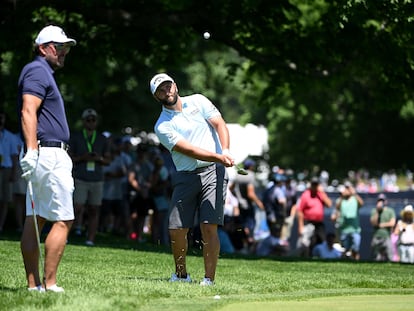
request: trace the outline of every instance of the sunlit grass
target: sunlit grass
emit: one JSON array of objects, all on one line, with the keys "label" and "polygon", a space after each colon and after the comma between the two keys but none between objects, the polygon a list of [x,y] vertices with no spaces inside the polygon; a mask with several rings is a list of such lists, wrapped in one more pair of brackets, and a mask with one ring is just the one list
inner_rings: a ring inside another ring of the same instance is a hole
[{"label": "sunlit grass", "polygon": [[[194,281],[192,284],[172,284],[167,281],[173,270],[172,257],[168,248],[130,242],[122,238],[100,237],[102,247],[87,247],[75,239],[68,244],[59,271],[59,284],[65,288],[65,294],[45,293],[27,293],[23,265],[17,239],[0,240],[0,310],[164,310],[211,310],[238,302],[283,301],[299,301],[316,297],[327,297],[355,295],[372,295],[380,293],[384,295],[399,294],[414,295],[413,266],[394,263],[342,262],[335,261],[329,262],[295,260],[291,258],[262,258],[235,256],[224,256],[220,258],[218,268],[215,287],[199,287],[198,282],[203,276],[203,263],[199,250],[190,250],[188,260],[188,269]],[[221,299],[213,299],[218,294]]]}]

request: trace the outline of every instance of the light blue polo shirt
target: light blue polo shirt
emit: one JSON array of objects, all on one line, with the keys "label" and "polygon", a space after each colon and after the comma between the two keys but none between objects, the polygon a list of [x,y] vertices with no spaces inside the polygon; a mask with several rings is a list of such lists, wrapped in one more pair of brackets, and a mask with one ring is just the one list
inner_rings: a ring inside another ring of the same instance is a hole
[{"label": "light blue polo shirt", "polygon": [[215,129],[209,124],[207,120],[221,115],[217,108],[213,105],[211,101],[201,94],[195,94],[189,96],[181,97],[182,103],[182,111],[174,111],[163,107],[162,111],[154,127],[154,130],[160,141],[172,154],[172,158],[176,167],[177,171],[191,171],[201,167],[207,166],[213,163],[199,160],[189,157],[183,154],[172,150],[179,140],[185,139],[193,145],[215,153],[221,153],[221,146]]}]

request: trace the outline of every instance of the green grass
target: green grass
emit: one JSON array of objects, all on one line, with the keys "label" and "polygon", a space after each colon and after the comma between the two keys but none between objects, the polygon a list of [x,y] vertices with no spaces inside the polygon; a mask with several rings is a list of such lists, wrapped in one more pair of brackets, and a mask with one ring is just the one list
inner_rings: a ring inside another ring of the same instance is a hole
[{"label": "green grass", "polygon": [[[190,284],[172,284],[167,281],[173,269],[172,257],[168,248],[146,245],[138,245],[120,238],[109,237],[105,239],[101,236],[98,241],[99,247],[90,248],[82,245],[80,240],[72,240],[67,246],[58,274],[58,283],[66,289],[64,294],[47,293],[43,294],[27,292],[23,265],[19,248],[18,236],[3,236],[0,242],[0,310],[167,310],[281,310],[312,310],[312,306],[319,310],[410,310],[414,302],[414,266],[394,263],[345,262],[337,261],[309,261],[281,258],[261,258],[237,256],[223,256],[219,260],[215,287],[200,287],[197,282]],[[203,275],[203,263],[199,251],[191,249],[188,259],[188,269],[193,279],[198,282]],[[390,297],[386,301],[399,301],[401,306],[392,303],[393,308],[387,308],[387,303],[381,303],[382,297]],[[360,308],[345,302],[356,301]],[[349,308],[339,308],[343,301]],[[221,299],[213,299],[218,294]]]}]

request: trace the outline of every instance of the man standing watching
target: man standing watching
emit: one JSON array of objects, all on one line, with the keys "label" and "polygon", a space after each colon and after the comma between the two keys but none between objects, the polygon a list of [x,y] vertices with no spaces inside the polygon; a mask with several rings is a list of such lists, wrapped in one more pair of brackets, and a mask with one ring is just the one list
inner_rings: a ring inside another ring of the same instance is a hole
[{"label": "man standing watching", "polygon": [[74,165],[75,191],[74,190],[75,220],[75,234],[79,236],[82,235],[82,227],[84,223],[84,218],[85,208],[87,209],[88,221],[88,225],[86,245],[90,246],[94,246],[98,226],[99,214],[99,209],[102,204],[104,180],[104,175],[103,166],[109,164],[111,160],[110,147],[106,138],[103,134],[96,132],[98,114],[94,109],[88,108],[83,111],[82,115],[83,129],[79,132],[75,132],[71,137],[70,143],[71,147],[70,152]]},{"label": "man standing watching", "polygon": [[341,244],[345,249],[345,255],[356,260],[360,260],[361,228],[359,218],[359,210],[364,203],[363,199],[357,193],[350,182],[346,182],[340,196],[335,202],[336,210],[331,216],[331,220],[336,221],[339,226],[338,229],[339,229]]},{"label": "man standing watching", "polygon": [[6,114],[2,111],[0,111],[0,234],[2,233],[7,218],[8,210],[8,204],[12,201],[13,193],[13,183],[16,178],[16,173],[18,157],[18,148],[17,141],[13,134],[5,128]]},{"label": "man standing watching", "polygon": [[332,203],[331,199],[327,195],[324,190],[322,185],[320,185],[318,177],[312,177],[310,187],[303,192],[300,198],[299,206],[297,211],[298,223],[298,235],[299,233],[298,245],[304,252],[305,257],[311,256],[314,245],[322,243],[325,239],[324,212],[325,207],[330,208]]},{"label": "man standing watching", "polygon": [[219,225],[223,225],[223,208],[227,187],[228,177],[224,166],[229,167],[234,166],[234,160],[229,153],[229,133],[226,124],[217,108],[205,97],[200,94],[196,94],[184,97],[179,97],[177,86],[173,79],[165,73],[154,75],[150,82],[150,89],[156,100],[162,104],[162,111],[155,125],[155,131],[160,141],[171,153],[177,171],[172,177],[172,183],[173,191],[168,215],[171,243],[175,264],[175,271],[169,281],[174,282],[180,281],[191,282],[186,266],[186,255],[188,247],[187,236],[189,229],[193,226],[197,214],[203,241],[203,251],[205,274],[199,285],[209,286],[214,284],[216,269],[220,248],[220,244],[217,230]]},{"label": "man standing watching", "polygon": [[26,196],[26,217],[21,240],[21,249],[26,272],[28,290],[62,292],[64,288],[57,286],[57,269],[63,255],[67,239],[74,217],[72,198],[74,187],[72,175],[72,161],[68,154],[69,129],[66,117],[64,103],[53,75],[55,70],[63,67],[65,58],[71,47],[77,44],[75,40],[67,37],[63,30],[59,27],[50,25],[42,29],[35,40],[34,51],[36,55],[34,60],[23,68],[18,81],[18,101],[22,132],[24,138],[26,152],[20,163],[23,172],[22,176],[32,183],[34,195],[33,199],[40,233],[46,221],[51,221],[52,225],[45,241],[44,272],[44,284],[40,281],[39,264],[39,248],[34,225],[33,214],[29,195]]},{"label": "man standing watching", "polygon": [[376,207],[371,209],[370,218],[370,222],[374,230],[371,242],[371,258],[376,261],[391,261],[393,257],[393,253],[390,235],[395,225],[396,221],[396,217],[395,212],[393,208],[387,206],[387,200],[386,195],[382,193],[378,195]]},{"label": "man standing watching", "polygon": [[244,245],[244,251],[247,253],[251,253],[255,246],[254,232],[256,225],[256,209],[265,210],[263,203],[256,194],[256,179],[254,170],[256,163],[250,159],[246,159],[243,164],[248,175],[242,175],[238,174],[230,184],[230,189],[236,196],[239,202],[240,213],[240,217],[244,227],[244,231],[247,238],[246,245]]}]

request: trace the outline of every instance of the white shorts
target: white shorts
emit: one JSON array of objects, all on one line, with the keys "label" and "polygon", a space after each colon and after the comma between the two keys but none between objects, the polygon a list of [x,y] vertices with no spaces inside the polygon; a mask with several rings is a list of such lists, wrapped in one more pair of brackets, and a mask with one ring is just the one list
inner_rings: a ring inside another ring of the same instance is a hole
[{"label": "white shorts", "polygon": [[[39,158],[37,166],[32,178],[34,205],[36,214],[44,218],[49,221],[66,221],[74,219],[73,197],[74,185],[74,181],[72,175],[72,170],[73,164],[71,158],[65,150],[54,147],[39,147]],[[26,199],[26,215],[33,215],[30,198],[27,192]]]}]

